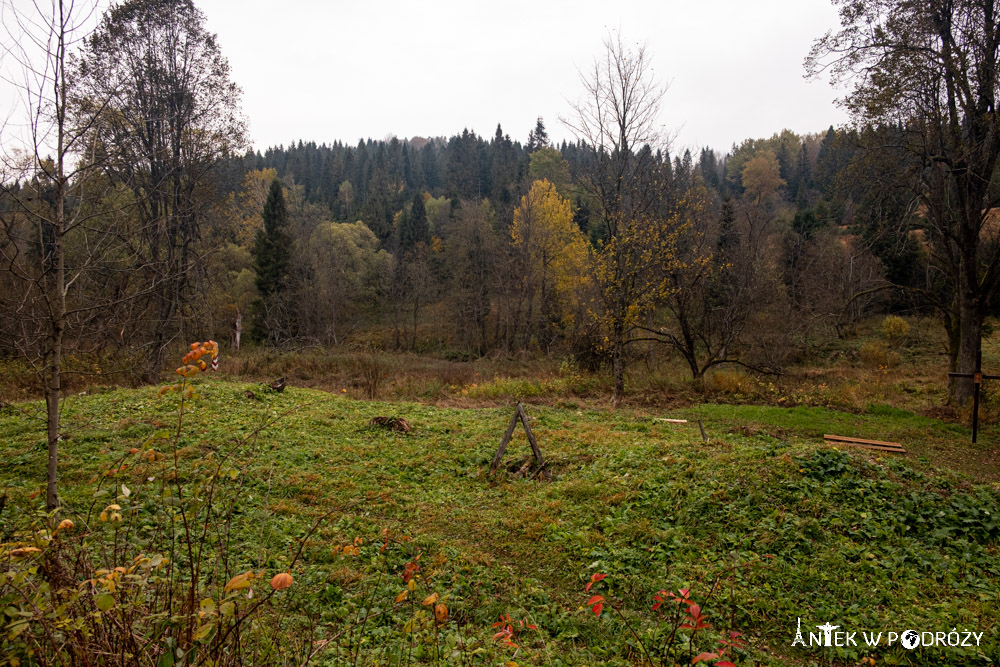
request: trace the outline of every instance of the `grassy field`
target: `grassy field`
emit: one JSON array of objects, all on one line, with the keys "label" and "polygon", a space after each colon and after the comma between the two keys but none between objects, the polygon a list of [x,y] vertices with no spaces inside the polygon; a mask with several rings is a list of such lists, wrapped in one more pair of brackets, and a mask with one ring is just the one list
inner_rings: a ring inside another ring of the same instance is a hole
[{"label": "grassy field", "polygon": [[[192,475],[204,462],[226,460],[226,491],[234,505],[225,570],[205,579],[208,592],[242,569],[285,570],[300,547],[293,586],[275,597],[290,632],[309,632],[317,664],[395,664],[442,661],[458,664],[689,664],[702,651],[716,651],[733,630],[743,634],[724,657],[740,665],[829,664],[993,664],[1000,660],[1000,494],[995,428],[989,425],[978,446],[968,444],[968,428],[878,401],[848,411],[793,400],[796,406],[679,401],[676,406],[642,407],[609,412],[571,391],[528,399],[528,412],[553,479],[517,476],[530,451],[518,432],[496,478],[486,472],[511,415],[505,392],[455,390],[449,399],[423,403],[363,401],[348,394],[293,387],[278,395],[251,384],[211,378],[197,382],[199,397],[188,406],[177,450],[179,475]],[[66,401],[61,483],[68,514],[97,541],[118,542],[120,529],[96,516],[112,500],[131,518],[140,544],[160,544],[142,533],[142,513],[155,512],[164,487],[150,449],[172,455],[168,442],[177,420],[178,396],[158,398],[156,388],[94,390]],[[43,405],[28,402],[0,409],[0,480],[10,498],[0,526],[29,511],[44,478]],[[978,647],[865,647],[860,632],[950,631],[982,633]],[[859,647],[792,647],[799,618],[805,633],[828,621],[857,634]],[[820,436],[829,432],[903,442],[910,454],[901,456],[825,447]],[[708,626],[684,630],[679,610],[693,607],[669,599],[654,612],[655,595],[687,588]],[[375,416],[402,416],[413,426],[408,434],[370,425]],[[663,422],[664,416],[703,420],[711,440],[703,443],[696,425]],[[420,604],[433,594],[448,608],[446,621],[434,622],[435,603]],[[596,593],[606,599],[598,616],[587,602]]]}]

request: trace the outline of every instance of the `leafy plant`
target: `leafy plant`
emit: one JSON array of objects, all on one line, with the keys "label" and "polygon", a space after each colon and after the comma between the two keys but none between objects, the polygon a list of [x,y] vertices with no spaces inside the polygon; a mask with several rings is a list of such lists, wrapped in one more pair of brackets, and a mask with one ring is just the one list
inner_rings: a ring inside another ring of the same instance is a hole
[{"label": "leafy plant", "polygon": [[238,498],[245,488],[244,462],[256,454],[257,437],[267,422],[227,447],[193,449],[185,446],[184,423],[189,402],[198,397],[192,379],[207,368],[204,356],[218,356],[216,342],[193,343],[176,372],[179,382],[161,388],[160,397],[177,392],[176,427],[161,430],[118,457],[114,464],[92,480],[92,504],[81,516],[56,522],[57,515],[24,511],[10,539],[0,545],[0,555],[10,566],[0,577],[0,605],[5,609],[2,627],[6,647],[0,665],[18,665],[26,662],[124,665],[243,664],[249,654],[268,661],[285,654],[308,654],[307,634],[286,631],[296,617],[286,613],[287,597],[304,544],[320,523],[314,523],[279,572],[268,578],[266,568],[252,568],[253,563],[275,560],[234,540],[245,528],[238,515]]},{"label": "leafy plant", "polygon": [[[736,649],[744,648],[747,644],[739,639],[741,633],[731,630],[728,635],[717,639],[715,650],[694,653],[697,639],[699,644],[705,641],[698,638],[699,632],[703,635],[715,631],[702,607],[690,597],[690,589],[682,588],[675,592],[661,589],[653,597],[654,601],[650,609],[655,615],[650,627],[641,633],[623,611],[620,604],[615,604],[610,607],[637,642],[645,661],[654,666],[654,656],[659,658],[660,666],[669,655],[670,664],[677,664],[678,650],[686,644],[686,654],[682,651],[681,659],[691,664],[712,660],[714,667],[735,667],[734,663],[724,658]],[[587,604],[596,617],[600,617],[607,601],[603,595],[594,594],[588,599]],[[585,592],[592,593],[592,587],[607,579],[605,573],[594,573],[586,585]]]}]

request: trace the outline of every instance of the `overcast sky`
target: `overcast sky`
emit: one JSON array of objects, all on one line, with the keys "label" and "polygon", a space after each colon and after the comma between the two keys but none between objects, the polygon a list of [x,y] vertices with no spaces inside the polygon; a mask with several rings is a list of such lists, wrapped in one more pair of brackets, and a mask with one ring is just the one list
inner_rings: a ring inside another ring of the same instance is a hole
[{"label": "overcast sky", "polygon": [[[558,119],[571,115],[570,102],[582,96],[579,70],[587,70],[601,53],[609,31],[619,31],[624,43],[645,44],[658,80],[669,84],[661,118],[664,130],[676,134],[672,151],[710,146],[722,152],[746,138],[767,137],[785,128],[799,133],[820,132],[847,119],[834,101],[838,94],[826,80],[805,81],[802,63],[813,40],[839,24],[830,0],[572,0],[443,1],[197,0],[231,65],[233,79],[244,89],[243,105],[257,149],[298,140],[357,142],[360,138],[451,136],[467,128],[489,138],[499,122],[512,138],[524,142],[540,115],[554,140],[574,138]],[[14,94],[3,94],[7,120],[15,121]],[[16,6],[30,7],[30,0],[13,0]]]},{"label": "overcast sky", "polygon": [[502,2],[455,0],[407,1],[197,0],[232,67],[233,77],[244,89],[244,107],[255,146],[262,148],[299,139],[356,143],[361,138],[451,136],[466,128],[489,137],[499,122],[510,137],[524,142],[539,115],[554,139],[573,138],[558,120],[570,113],[569,102],[582,94],[579,72],[593,63],[609,30],[619,30],[624,42],[645,43],[654,63],[656,77],[670,84],[663,106],[663,128],[677,132],[674,148],[709,146],[724,151],[742,139],[769,136],[785,127],[800,133],[821,131],[846,119],[834,102],[837,94],[825,80],[805,81],[801,64],[813,40],[839,24],[830,0],[717,0],[595,1],[509,0]]}]

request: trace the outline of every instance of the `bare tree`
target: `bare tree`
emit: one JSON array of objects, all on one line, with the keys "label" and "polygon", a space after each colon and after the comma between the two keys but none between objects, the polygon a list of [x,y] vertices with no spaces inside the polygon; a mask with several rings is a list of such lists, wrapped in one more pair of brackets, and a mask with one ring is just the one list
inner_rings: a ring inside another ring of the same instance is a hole
[{"label": "bare tree", "polygon": [[661,105],[666,88],[654,79],[650,59],[644,46],[627,47],[616,33],[606,38],[604,56],[596,61],[591,71],[581,76],[586,96],[573,106],[574,117],[563,121],[579,138],[592,146],[595,152],[593,167],[582,179],[582,186],[600,207],[599,216],[606,240],[595,252],[594,281],[599,297],[601,316],[607,335],[605,347],[610,351],[614,378],[613,403],[620,404],[625,392],[626,349],[634,332],[655,308],[669,288],[663,270],[674,262],[679,221],[671,215],[665,199],[668,193],[662,153],[668,142],[659,125]]},{"label": "bare tree", "polygon": [[210,175],[220,159],[245,145],[245,123],[239,108],[241,90],[229,79],[230,68],[214,37],[205,27],[205,17],[190,0],[127,0],[110,8],[74,66],[77,113],[93,113],[95,104],[105,105],[89,137],[107,179],[131,193],[139,226],[136,250],[142,252],[138,263],[149,282],[158,285],[145,303],[149,349],[147,379],[155,382],[161,372],[167,347],[178,334],[187,304],[191,301],[191,279],[200,261],[199,228],[211,205]]},{"label": "bare tree", "polygon": [[[83,286],[113,236],[105,226],[92,224],[99,214],[82,204],[89,194],[86,182],[94,163],[85,156],[84,138],[93,121],[93,114],[71,118],[67,63],[69,51],[81,40],[95,7],[71,1],[53,0],[49,6],[39,1],[23,12],[8,1],[1,6],[4,32],[3,56],[19,65],[23,78],[6,80],[19,91],[23,111],[24,131],[5,126],[5,150],[0,178],[3,202],[0,232],[0,255],[3,285],[1,300],[4,344],[33,366],[45,390],[48,451],[46,505],[50,511],[58,508],[58,463],[65,336],[71,323],[96,311],[85,306],[70,307],[69,293]],[[10,150],[19,142],[21,150]]]},{"label": "bare tree", "polygon": [[[952,343],[950,369],[970,373],[979,367],[983,321],[1000,285],[1000,243],[993,237],[988,223],[992,209],[1000,203],[996,177],[1000,152],[1000,4],[995,0],[833,0],[840,9],[843,28],[816,41],[805,66],[812,75],[830,71],[834,79],[854,85],[844,102],[861,129],[898,128],[893,146],[869,146],[875,153],[893,149],[909,154],[901,177],[911,189],[913,209],[922,213],[915,222],[925,234],[932,262],[948,276],[953,301],[942,308],[943,319]],[[951,397],[961,403],[972,396],[971,380],[951,385]],[[867,136],[884,139],[885,132],[868,132]]]}]

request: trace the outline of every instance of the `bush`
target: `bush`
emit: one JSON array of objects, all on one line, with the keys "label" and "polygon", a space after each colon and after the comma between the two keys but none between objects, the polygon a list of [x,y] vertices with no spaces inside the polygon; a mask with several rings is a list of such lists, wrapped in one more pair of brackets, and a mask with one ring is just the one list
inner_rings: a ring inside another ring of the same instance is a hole
[{"label": "bush", "polygon": [[901,317],[893,315],[889,315],[882,320],[881,330],[890,345],[895,345],[908,335],[911,326]]},{"label": "bush", "polygon": [[707,385],[710,391],[736,396],[750,397],[756,395],[758,388],[758,381],[742,372],[734,371],[718,370],[707,376]]},{"label": "bush", "polygon": [[4,648],[0,665],[36,664],[169,665],[180,664],[238,665],[252,655],[257,662],[276,663],[311,650],[305,619],[288,611],[294,569],[302,548],[281,559],[270,558],[272,571],[257,568],[269,561],[264,545],[239,538],[258,528],[251,517],[240,516],[237,500],[244,491],[246,464],[257,455],[257,432],[223,447],[182,447],[182,427],[186,409],[196,396],[191,378],[207,366],[201,356],[218,353],[213,342],[193,345],[178,371],[180,383],[161,388],[160,395],[177,394],[178,427],[160,431],[133,447],[90,483],[90,509],[60,520],[57,512],[47,514],[23,507],[10,507],[0,547],[5,572],[0,575],[0,628]]},{"label": "bush", "polygon": [[874,370],[885,370],[896,367],[900,362],[900,358],[899,354],[889,349],[889,347],[884,341],[868,341],[861,345],[858,352],[860,360],[865,367]]}]

